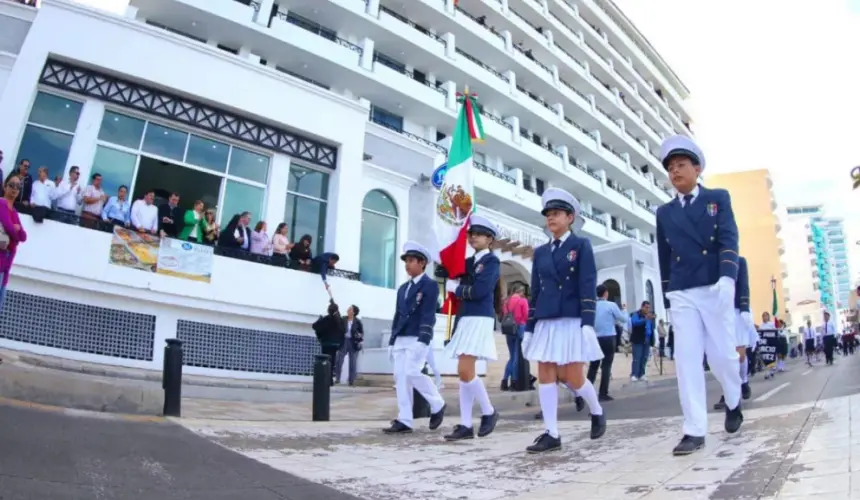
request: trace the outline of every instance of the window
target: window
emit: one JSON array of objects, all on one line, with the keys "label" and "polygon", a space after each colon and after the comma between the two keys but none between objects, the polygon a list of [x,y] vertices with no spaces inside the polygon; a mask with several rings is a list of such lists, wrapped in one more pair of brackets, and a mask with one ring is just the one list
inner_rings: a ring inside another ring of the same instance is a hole
[{"label": "window", "polygon": [[18,151],[18,162],[22,159],[30,160],[34,176],[37,168],[44,166],[48,168],[49,178],[64,174],[75,130],[82,108],[82,103],[39,91],[32,107]]},{"label": "window", "polygon": [[104,146],[98,145],[92,166],[92,173],[98,173],[102,175],[102,187],[104,191],[108,196],[112,196],[117,193],[119,186],[124,185],[131,188],[134,179],[135,169],[138,159],[138,155],[125,152]]},{"label": "window", "polygon": [[654,288],[651,280],[646,280],[645,287],[645,291],[646,299],[650,303],[652,308],[652,313],[655,307],[654,296]]},{"label": "window", "polygon": [[327,210],[327,203],[329,179],[328,174],[295,164],[291,164],[284,220],[288,225],[289,229],[288,236],[291,242],[297,242],[303,235],[308,234],[313,238],[314,244],[312,248],[314,256],[324,252],[325,221]]},{"label": "window", "polygon": [[163,126],[150,122],[147,125],[142,147],[143,151],[157,156],[180,161],[184,159],[187,144],[189,136],[186,132]]},{"label": "window", "polygon": [[232,216],[244,212],[250,212],[252,221],[262,220],[262,210],[265,193],[264,188],[259,187],[231,180],[227,180],[221,209],[220,218],[222,227],[225,226]]},{"label": "window", "polygon": [[374,190],[367,193],[363,201],[360,252],[359,272],[361,276],[361,281],[366,284],[393,289],[395,285],[397,252],[397,237],[398,215],[395,203],[387,194],[378,190]]},{"label": "window", "polygon": [[141,142],[146,122],[140,119],[120,114],[110,111],[106,111],[104,115],[98,137],[98,139],[104,141],[134,149],[140,149]]},{"label": "window", "polygon": [[229,145],[216,141],[196,136],[197,135],[191,135],[188,142],[187,151],[185,157],[185,162],[194,165],[202,167],[222,173],[226,171],[230,149]]},{"label": "window", "polygon": [[229,175],[234,176],[261,183],[267,183],[269,165],[269,157],[239,148],[234,147],[230,156]]},{"label": "window", "polygon": [[403,132],[403,117],[390,112],[376,106],[371,106],[371,121],[389,129],[399,132]]}]

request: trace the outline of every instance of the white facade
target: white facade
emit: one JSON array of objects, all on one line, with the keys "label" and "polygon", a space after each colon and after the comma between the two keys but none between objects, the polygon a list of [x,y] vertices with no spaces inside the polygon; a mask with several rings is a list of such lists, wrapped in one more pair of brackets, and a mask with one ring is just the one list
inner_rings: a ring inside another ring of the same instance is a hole
[{"label": "white facade", "polygon": [[[679,103],[687,92],[612,4],[518,1],[413,2],[403,12],[374,0],[261,1],[133,0],[125,16],[114,16],[62,0],[45,0],[41,10],[0,3],[0,27],[35,19],[18,46],[0,47],[0,117],[0,147],[5,153],[4,172],[43,139],[61,164],[48,165],[58,176],[79,165],[84,180],[97,171],[116,185],[137,182],[144,155],[196,172],[207,170],[191,158],[188,138],[180,158],[147,150],[148,136],[142,135],[140,146],[119,145],[102,134],[106,118],[145,122],[146,135],[156,128],[265,158],[269,167],[261,179],[248,180],[232,170],[216,174],[220,189],[212,200],[225,220],[246,201],[254,219],[268,222],[269,231],[292,214],[292,223],[317,238],[319,250],[338,252],[340,270],[360,271],[365,283],[332,276],[332,292],[340,305],[359,304],[372,343],[380,342],[393,311],[394,287],[406,278],[396,255],[404,240],[415,239],[432,247],[432,170],[445,160],[445,136],[454,126],[457,91],[467,84],[480,95],[488,141],[477,150],[476,194],[481,210],[501,226],[505,279],[529,284],[530,248],[544,242],[538,193],[553,184],[578,195],[589,220],[584,230],[603,255],[601,278],[619,281],[622,302],[662,296],[653,260],[654,208],[669,199],[666,174],[654,154],[664,136],[686,130],[687,115]],[[231,376],[282,378],[307,375],[316,344],[308,327],[329,301],[318,276],[216,255],[210,284],[189,282],[109,265],[110,234],[49,220],[40,225],[23,216],[30,237],[18,253],[1,327],[0,345],[87,360],[159,369],[164,338],[187,338],[192,372]],[[67,128],[43,123],[42,102],[49,98],[77,112]],[[323,194],[307,194],[290,181],[308,174],[322,180]],[[317,222],[295,214],[298,198],[326,210]],[[125,174],[100,156],[106,149],[135,159]],[[31,324],[25,321],[33,307],[47,310],[44,318]],[[365,366],[364,371],[383,372],[388,368]]]}]

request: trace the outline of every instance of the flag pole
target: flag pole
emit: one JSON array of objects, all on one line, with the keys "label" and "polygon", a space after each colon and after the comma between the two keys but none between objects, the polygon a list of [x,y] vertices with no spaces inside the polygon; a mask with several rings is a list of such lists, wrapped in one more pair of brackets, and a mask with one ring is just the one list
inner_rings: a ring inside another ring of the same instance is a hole
[{"label": "flag pole", "polygon": [[449,342],[451,340],[452,332],[452,320],[453,318],[451,305],[449,300],[449,304],[447,314],[446,337],[446,342]]}]

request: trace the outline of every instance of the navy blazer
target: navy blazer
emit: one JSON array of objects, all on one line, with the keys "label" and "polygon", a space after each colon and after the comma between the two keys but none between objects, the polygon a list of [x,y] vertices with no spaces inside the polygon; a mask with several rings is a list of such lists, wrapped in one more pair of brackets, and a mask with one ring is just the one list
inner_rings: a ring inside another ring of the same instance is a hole
[{"label": "navy blazer", "polygon": [[410,287],[411,279],[406,282],[398,289],[396,308],[392,323],[389,345],[394,345],[397,336],[410,337],[418,337],[418,341],[428,345],[432,339],[436,319],[437,299],[439,295],[439,285],[435,280],[424,274],[419,281]]},{"label": "navy blazer", "polygon": [[575,235],[571,233],[558,249],[553,250],[552,244],[548,243],[540,246],[534,252],[531,276],[531,292],[529,318],[525,331],[532,332],[538,320],[567,317],[581,318],[582,326],[594,326],[596,303],[596,289],[597,273],[595,260],[590,240]]},{"label": "navy blazer", "polygon": [[750,312],[749,297],[750,293],[748,267],[746,259],[743,257],[739,257],[738,262],[738,272],[736,281],[735,296],[735,308],[743,312]]},{"label": "navy blazer", "polygon": [[330,268],[329,264],[331,257],[336,254],[330,252],[326,252],[313,258],[313,264],[316,268],[320,274],[323,281],[326,282],[327,280],[328,272]]},{"label": "navy blazer", "polygon": [[671,201],[659,207],[656,214],[656,226],[659,264],[665,305],[669,309],[669,301],[664,297],[668,292],[712,285],[722,277],[737,279],[738,269],[738,231],[728,191],[721,189],[708,189],[699,185],[699,192],[689,208],[684,209],[677,196]]},{"label": "navy blazer", "polygon": [[460,284],[454,293],[460,301],[458,312],[458,317],[485,317],[496,318],[494,302],[496,286],[500,278],[500,262],[497,256],[491,251],[476,262],[473,256],[466,260],[466,274],[460,278]]}]

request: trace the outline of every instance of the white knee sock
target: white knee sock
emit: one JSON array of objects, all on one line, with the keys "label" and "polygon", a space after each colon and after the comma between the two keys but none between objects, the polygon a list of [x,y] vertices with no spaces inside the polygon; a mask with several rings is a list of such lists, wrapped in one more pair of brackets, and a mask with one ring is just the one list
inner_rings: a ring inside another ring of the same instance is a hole
[{"label": "white knee sock", "polygon": [[539,399],[543,418],[546,430],[553,438],[559,438],[557,418],[558,404],[558,387],[556,383],[550,384],[539,384]]},{"label": "white knee sock", "polygon": [[583,386],[576,390],[577,394],[586,401],[592,415],[602,415],[603,411],[601,406],[599,403],[597,395],[593,385],[590,381],[586,380]]},{"label": "white knee sock", "polygon": [[472,409],[474,401],[474,395],[470,387],[470,383],[460,381],[459,388],[460,411],[461,421],[461,425],[472,429]]},{"label": "white knee sock", "polygon": [[480,406],[482,415],[487,416],[492,415],[495,411],[483,382],[477,375],[468,385],[471,390],[474,397],[478,402]]},{"label": "white knee sock", "polygon": [[748,358],[744,358],[740,363],[740,374],[742,383],[748,383],[748,366],[749,362]]}]

